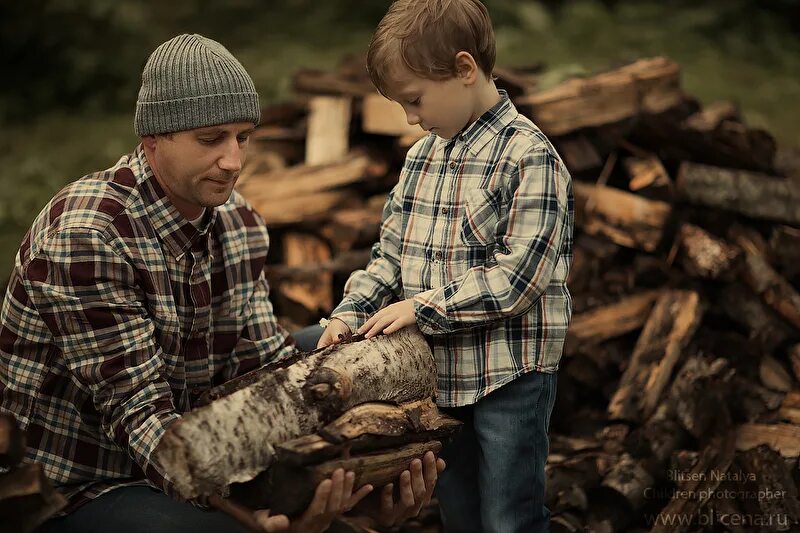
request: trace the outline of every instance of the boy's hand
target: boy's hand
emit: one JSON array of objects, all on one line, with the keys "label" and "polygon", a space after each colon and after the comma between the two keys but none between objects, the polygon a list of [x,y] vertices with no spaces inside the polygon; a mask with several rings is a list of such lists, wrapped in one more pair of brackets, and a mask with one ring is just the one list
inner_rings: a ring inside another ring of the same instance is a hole
[{"label": "boy's hand", "polygon": [[358,334],[364,334],[367,339],[382,333],[389,334],[408,326],[416,324],[416,317],[413,299],[406,299],[388,306],[380,310],[358,329]]},{"label": "boy's hand", "polygon": [[254,517],[264,531],[272,533],[282,532],[299,533],[320,533],[327,530],[334,518],[349,510],[373,490],[371,485],[366,485],[353,492],[355,476],[353,472],[345,472],[340,468],[334,472],[331,478],[323,481],[318,485],[314,498],[303,515],[291,521],[284,515],[270,516],[268,510],[255,511]]},{"label": "boy's hand", "polygon": [[343,335],[346,337],[352,334],[348,325],[344,323],[341,319],[334,318],[330,320],[318,342],[317,348],[323,348],[340,341],[339,335]]}]

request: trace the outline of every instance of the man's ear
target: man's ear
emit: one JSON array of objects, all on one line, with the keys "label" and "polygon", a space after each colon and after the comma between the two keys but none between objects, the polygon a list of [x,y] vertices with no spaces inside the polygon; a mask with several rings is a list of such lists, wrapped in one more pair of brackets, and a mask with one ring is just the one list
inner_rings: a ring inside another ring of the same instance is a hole
[{"label": "man's ear", "polygon": [[153,152],[155,149],[156,143],[156,139],[155,135],[147,135],[142,137],[142,142],[144,146],[148,151]]},{"label": "man's ear", "polygon": [[455,55],[455,67],[458,78],[468,85],[475,83],[479,74],[479,68],[473,56],[469,52],[461,51]]}]

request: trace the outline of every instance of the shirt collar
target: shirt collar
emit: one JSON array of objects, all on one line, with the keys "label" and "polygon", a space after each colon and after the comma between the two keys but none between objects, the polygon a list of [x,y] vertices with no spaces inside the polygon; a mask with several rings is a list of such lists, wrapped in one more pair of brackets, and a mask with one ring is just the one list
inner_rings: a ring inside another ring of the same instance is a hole
[{"label": "shirt collar", "polygon": [[467,126],[458,134],[445,143],[463,142],[473,155],[477,155],[483,147],[501,131],[515,120],[519,114],[505,90],[499,89],[500,101],[473,122]]},{"label": "shirt collar", "polygon": [[198,228],[189,220],[182,215],[169,199],[156,178],[148,162],[142,146],[140,143],[135,149],[131,162],[132,169],[138,177],[137,186],[141,192],[144,202],[144,209],[159,238],[166,246],[172,255],[180,259],[193,244],[203,239],[208,240],[209,230],[216,220],[217,210],[212,208],[206,210],[205,222]]}]

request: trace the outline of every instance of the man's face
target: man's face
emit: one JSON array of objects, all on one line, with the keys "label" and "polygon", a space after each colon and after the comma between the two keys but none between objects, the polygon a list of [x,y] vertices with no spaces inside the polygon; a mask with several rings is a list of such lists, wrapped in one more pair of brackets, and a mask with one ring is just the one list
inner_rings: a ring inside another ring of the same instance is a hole
[{"label": "man's face", "polygon": [[187,218],[195,218],[201,214],[203,208],[219,206],[228,201],[244,164],[250,135],[254,128],[252,123],[242,122],[201,128],[164,135],[144,137],[148,160],[159,182],[176,208]]},{"label": "man's face", "polygon": [[388,96],[393,100],[401,104],[407,116],[408,124],[419,124],[424,129],[446,139],[452,138],[470,122],[475,111],[474,91],[458,77],[440,81],[422,78],[404,69],[395,79],[397,80]]}]

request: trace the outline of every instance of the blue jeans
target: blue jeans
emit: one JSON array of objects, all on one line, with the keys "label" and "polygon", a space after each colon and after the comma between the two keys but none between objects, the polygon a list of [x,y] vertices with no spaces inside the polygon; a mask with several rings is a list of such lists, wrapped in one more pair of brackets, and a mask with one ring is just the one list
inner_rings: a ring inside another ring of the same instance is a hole
[{"label": "blue jeans", "polygon": [[145,486],[119,487],[87,503],[65,517],[52,519],[46,522],[38,529],[37,533],[182,533],[210,533],[225,532],[244,533],[248,531],[230,516],[220,511],[206,511],[190,504],[173,500],[164,493]]},{"label": "blue jeans", "polygon": [[291,333],[292,337],[294,338],[298,349],[304,352],[309,352],[314,350],[325,329],[317,325],[311,325]]},{"label": "blue jeans", "polygon": [[548,428],[556,394],[557,374],[529,372],[491,393],[473,405],[441,410],[465,422],[461,433],[442,450],[441,456],[447,463],[447,468],[441,475],[436,487],[445,531],[449,533],[479,532],[486,533],[531,533],[548,531],[550,512],[545,505],[545,466],[549,449]]}]

